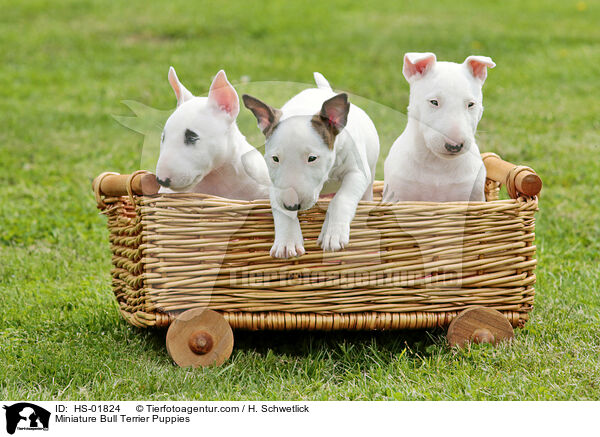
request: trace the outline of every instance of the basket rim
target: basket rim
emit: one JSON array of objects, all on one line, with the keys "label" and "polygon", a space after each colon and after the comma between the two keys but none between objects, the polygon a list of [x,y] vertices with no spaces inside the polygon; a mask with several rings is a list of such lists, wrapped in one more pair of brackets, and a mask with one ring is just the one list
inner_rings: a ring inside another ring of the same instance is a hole
[{"label": "basket rim", "polygon": [[[481,154],[482,161],[486,170],[486,192],[497,190],[500,186],[504,185],[510,198],[515,199],[521,198],[530,199],[536,199],[542,188],[542,180],[532,168],[525,166],[512,164],[503,160],[495,153],[486,152]],[[118,197],[127,195],[133,200],[134,195],[152,195],[158,193],[160,187],[154,174],[146,170],[138,170],[130,174],[123,175],[112,172],[103,172],[92,181],[92,187],[97,203],[101,209],[105,206],[102,198]],[[383,181],[375,180],[372,187],[378,191],[383,189]],[[160,193],[164,194],[185,194],[183,193]],[[216,198],[220,197],[207,195]]]}]

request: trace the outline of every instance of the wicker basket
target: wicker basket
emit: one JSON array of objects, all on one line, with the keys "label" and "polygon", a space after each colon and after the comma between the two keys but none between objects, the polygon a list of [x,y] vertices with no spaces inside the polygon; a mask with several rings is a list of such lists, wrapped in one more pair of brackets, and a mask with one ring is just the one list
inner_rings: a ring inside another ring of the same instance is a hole
[{"label": "wicker basket", "polygon": [[[273,220],[268,200],[238,201],[199,194],[156,194],[154,176],[144,171],[122,176],[106,172],[95,179],[93,186],[99,207],[107,217],[113,261],[113,288],[122,314],[129,323],[139,327],[166,327],[182,311],[194,308],[208,308],[221,314],[233,329],[371,330],[445,327],[463,310],[477,305],[500,311],[515,328],[526,323],[533,304],[535,276],[534,214],[538,208],[537,196],[542,183],[532,169],[506,163],[493,154],[483,154],[487,169],[486,202],[406,202],[391,204],[380,204],[382,182],[375,183],[373,202],[360,201],[351,229],[350,246],[341,252],[325,253],[315,244],[329,201],[322,200],[312,209],[299,214],[307,254],[291,260],[276,260],[268,254],[274,238]],[[499,186],[505,183],[511,199],[498,201]]]}]

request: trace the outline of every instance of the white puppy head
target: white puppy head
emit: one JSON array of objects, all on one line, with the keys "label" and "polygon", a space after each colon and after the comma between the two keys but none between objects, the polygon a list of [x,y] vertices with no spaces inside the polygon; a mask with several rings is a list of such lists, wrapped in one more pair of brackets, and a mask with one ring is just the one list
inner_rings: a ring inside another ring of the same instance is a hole
[{"label": "white puppy head", "polygon": [[445,158],[452,158],[468,151],[475,142],[474,135],[483,113],[482,94],[482,87],[487,75],[487,68],[493,68],[496,64],[488,57],[470,56],[461,64],[449,62],[436,62],[436,56],[432,53],[407,53],[404,58],[403,73],[410,85],[410,100],[408,110],[408,116],[417,120],[424,137],[426,147],[437,156]]},{"label": "white puppy head", "polygon": [[350,106],[347,94],[338,94],[323,103],[320,112],[312,116],[295,116],[279,121],[282,114],[280,110],[272,107],[249,95],[244,95],[243,100],[246,107],[251,110],[257,119],[259,127],[266,136],[265,158],[272,184],[271,189],[271,203],[273,207],[292,212],[311,208],[316,202],[333,166],[335,159],[334,141],[336,137],[345,127]]},{"label": "white puppy head", "polygon": [[163,186],[176,191],[189,191],[213,170],[223,165],[228,158],[228,136],[239,112],[239,103],[236,91],[228,81],[224,71],[219,71],[211,85],[208,97],[194,97],[179,81],[172,66],[169,71],[168,78],[177,98],[177,107],[165,124],[161,139],[160,154],[156,169],[157,180]]},{"label": "white puppy head", "polygon": [[37,415],[33,409],[34,408],[29,407],[25,407],[20,411],[19,416],[20,417],[19,421],[23,420],[28,422],[28,427],[31,420],[31,416],[33,416],[37,417]]}]

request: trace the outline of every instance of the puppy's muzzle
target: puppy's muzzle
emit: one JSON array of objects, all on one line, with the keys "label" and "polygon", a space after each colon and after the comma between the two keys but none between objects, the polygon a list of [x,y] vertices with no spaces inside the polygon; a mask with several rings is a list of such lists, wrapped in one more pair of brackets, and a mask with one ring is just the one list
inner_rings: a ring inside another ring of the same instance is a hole
[{"label": "puppy's muzzle", "polygon": [[165,187],[169,187],[171,183],[171,179],[169,178],[167,178],[163,180],[157,177],[156,178],[157,182],[162,186]]},{"label": "puppy's muzzle", "polygon": [[301,204],[299,203],[297,203],[293,205],[288,205],[284,203],[283,204],[284,208],[290,211],[296,211],[300,210]]},{"label": "puppy's muzzle", "polygon": [[453,153],[457,153],[461,151],[464,145],[464,143],[453,145],[454,144],[445,143],[445,149],[449,152],[455,154]]}]

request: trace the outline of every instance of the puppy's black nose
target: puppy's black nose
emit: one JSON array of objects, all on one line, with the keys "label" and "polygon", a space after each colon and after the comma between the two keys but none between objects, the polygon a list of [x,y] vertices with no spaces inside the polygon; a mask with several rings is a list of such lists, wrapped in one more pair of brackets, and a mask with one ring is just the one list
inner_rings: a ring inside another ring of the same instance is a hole
[{"label": "puppy's black nose", "polygon": [[445,143],[445,147],[448,152],[452,153],[456,153],[460,151],[463,147],[464,143],[453,145],[454,144]]},{"label": "puppy's black nose", "polygon": [[300,203],[294,204],[296,205],[291,205],[291,206],[284,203],[283,205],[285,209],[289,210],[290,211],[298,211],[300,208]]},{"label": "puppy's black nose", "polygon": [[165,187],[169,187],[171,182],[171,179],[169,178],[164,179],[166,180],[161,180],[160,178],[156,177],[157,182],[162,186]]}]

